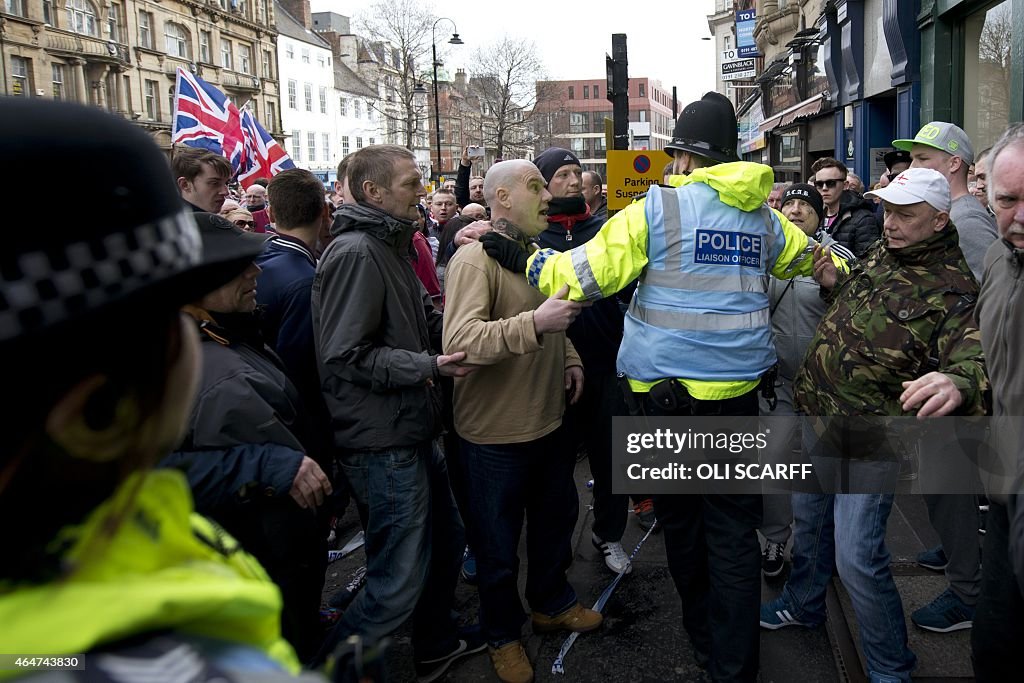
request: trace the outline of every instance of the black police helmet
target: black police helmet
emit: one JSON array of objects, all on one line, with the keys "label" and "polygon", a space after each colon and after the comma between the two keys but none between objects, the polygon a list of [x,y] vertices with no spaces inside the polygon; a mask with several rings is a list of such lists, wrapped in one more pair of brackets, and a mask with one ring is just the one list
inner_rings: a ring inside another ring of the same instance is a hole
[{"label": "black police helmet", "polygon": [[664,147],[669,152],[676,150],[692,153],[720,162],[733,162],[739,160],[736,151],[738,142],[737,121],[734,108],[730,100],[717,92],[709,92],[700,100],[688,104],[681,113],[674,129],[672,141]]}]

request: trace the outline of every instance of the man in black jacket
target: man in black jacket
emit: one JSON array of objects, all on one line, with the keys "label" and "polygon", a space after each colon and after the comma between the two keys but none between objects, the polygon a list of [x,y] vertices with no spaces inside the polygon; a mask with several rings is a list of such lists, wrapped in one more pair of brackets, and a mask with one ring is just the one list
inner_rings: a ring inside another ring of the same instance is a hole
[{"label": "man in black jacket", "polygon": [[442,376],[465,376],[471,369],[459,365],[466,353],[439,355],[442,320],[408,261],[422,187],[414,155],[403,147],[377,144],[352,154],[346,172],[353,203],[342,204],[336,214],[332,241],[319,262],[313,284],[313,323],[321,385],[331,418],[335,445],[355,499],[366,508],[367,584],[337,624],[320,656],[353,633],[375,640],[389,634],[413,614],[413,638],[418,675],[433,680],[457,658],[487,646],[482,640],[460,640],[450,613],[464,544],[464,530],[450,489],[446,461],[434,442],[440,431]]},{"label": "man in black jacket", "polygon": [[811,168],[814,180],[814,185],[821,195],[825,205],[826,213],[823,227],[826,233],[838,242],[852,251],[859,259],[880,236],[880,229],[875,216],[875,205],[854,192],[844,189],[848,174],[846,166],[834,158],[823,158],[816,161]]},{"label": "man in black jacket", "polygon": [[[256,315],[256,279],[260,268],[252,262],[243,273],[185,309],[199,328],[202,353],[201,382],[183,443],[161,465],[183,469],[192,488],[197,510],[217,520],[254,555],[281,589],[283,601],[282,630],[302,659],[312,654],[320,645],[319,609],[326,564],[326,532],[317,524],[315,510],[332,491],[327,477],[315,461],[306,455],[313,438],[299,396],[276,355],[263,342]],[[219,215],[196,213],[205,252],[218,252],[250,242],[255,256],[266,236],[244,232]]]}]

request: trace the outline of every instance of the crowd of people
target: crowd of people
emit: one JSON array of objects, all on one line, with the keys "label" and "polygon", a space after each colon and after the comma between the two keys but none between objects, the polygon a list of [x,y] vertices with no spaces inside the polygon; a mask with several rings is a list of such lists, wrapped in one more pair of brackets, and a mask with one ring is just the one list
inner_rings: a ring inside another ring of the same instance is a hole
[{"label": "crowd of people", "polygon": [[[591,541],[612,575],[633,571],[621,542],[632,510],[645,528],[661,529],[692,655],[714,682],[757,680],[761,629],[817,626],[825,619],[825,590],[835,570],[850,596],[871,682],[909,681],[916,664],[884,538],[895,495],[880,485],[899,475],[901,458],[866,458],[879,416],[1020,415],[1024,380],[1012,360],[1024,319],[1017,288],[1024,265],[1024,124],[1012,125],[992,148],[975,155],[968,135],[950,122],[931,122],[885,157],[887,171],[869,191],[838,159],[819,158],[807,183],[776,184],[771,168],[738,159],[735,111],[727,98],[711,93],[685,107],[675,126],[665,182],[609,218],[600,178],[567,149],[548,148],[531,161],[508,159],[475,176],[468,148],[453,185],[426,194],[414,155],[403,147],[373,144],[344,158],[331,192],[310,172],[293,168],[235,191],[229,161],[208,149],[177,148],[170,162],[139,128],[96,110],[42,101],[12,102],[0,110],[5,159],[22,203],[43,202],[42,164],[58,155],[81,180],[95,210],[73,224],[15,230],[0,259],[0,338],[9,386],[27,390],[3,415],[8,443],[0,460],[0,502],[10,555],[0,570],[0,622],[7,651],[90,655],[90,680],[163,680],[172,661],[178,680],[276,680],[369,675],[345,656],[354,642],[369,648],[411,620],[415,670],[420,683],[438,680],[463,657],[487,651],[499,681],[526,683],[535,677],[521,631],[589,633],[602,627],[602,613],[585,607],[567,576],[580,504],[573,476],[578,455],[586,455],[595,481]],[[612,489],[613,418],[762,415],[835,417],[834,435],[793,427],[771,443],[807,454],[822,482],[857,480],[862,489],[765,495],[720,493],[627,496]],[[942,633],[972,628],[972,661],[978,681],[1010,680],[1021,668],[1024,637],[1024,510],[1012,491],[989,491],[983,550],[978,548],[979,500],[968,494],[925,495],[930,521],[943,544],[920,555],[920,565],[944,572],[949,586],[910,618],[921,629]],[[321,610],[329,533],[349,501],[357,510],[366,543],[365,586],[326,628]],[[748,237],[742,259],[711,259],[704,232]],[[459,576],[479,592],[479,623],[463,624],[453,608]],[[761,604],[761,576],[780,576],[789,557],[792,566],[779,598]],[[524,597],[518,591],[524,522],[527,566]]]}]

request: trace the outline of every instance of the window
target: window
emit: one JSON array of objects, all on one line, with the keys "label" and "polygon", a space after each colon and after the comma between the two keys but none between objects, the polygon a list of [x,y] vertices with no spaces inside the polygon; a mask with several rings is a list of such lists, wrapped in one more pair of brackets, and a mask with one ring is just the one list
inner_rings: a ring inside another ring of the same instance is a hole
[{"label": "window", "polygon": [[89,0],[67,0],[68,25],[68,29],[76,33],[95,37],[99,37],[98,29],[95,10]]},{"label": "window", "polygon": [[641,82],[638,86],[639,97],[645,97],[646,95],[645,90],[645,84]]},{"label": "window", "polygon": [[180,25],[169,22],[165,24],[165,51],[172,56],[189,59],[191,55],[188,46],[188,32]]},{"label": "window", "polygon": [[328,114],[327,87],[319,87],[320,113],[323,114]]},{"label": "window", "polygon": [[371,146],[375,144],[375,138],[370,137],[368,141],[369,145]]},{"label": "window", "polygon": [[575,99],[575,90],[574,86],[569,86],[568,89],[568,99],[572,100]]},{"label": "window", "polygon": [[573,152],[580,156],[584,150],[584,146],[585,138],[575,137],[570,139],[571,144],[570,147]]},{"label": "window", "polygon": [[589,85],[584,85],[583,88],[583,98],[586,99],[590,99],[590,89]]},{"label": "window", "polygon": [[309,112],[313,112],[312,99],[312,85],[309,83],[304,83],[304,90],[305,110]]},{"label": "window", "polygon": [[302,63],[310,63],[310,50],[307,48],[302,48],[301,53],[301,59]]},{"label": "window", "polygon": [[267,101],[267,128],[272,131],[279,129],[276,105],[274,102]]},{"label": "window", "polygon": [[342,157],[347,156],[350,152],[350,145],[349,140],[350,140],[349,136],[342,136],[341,141],[342,139]]},{"label": "window", "polygon": [[43,0],[43,19],[45,24],[54,25],[54,21],[55,15],[53,11],[53,0]]},{"label": "window", "polygon": [[363,141],[362,137],[356,137],[356,148],[357,150],[362,149],[363,145]]},{"label": "window", "polygon": [[323,54],[318,54],[318,65],[322,68],[326,67],[326,62],[325,57]]},{"label": "window", "polygon": [[231,42],[227,39],[221,38],[221,64],[222,68],[233,69],[233,47]]},{"label": "window", "polygon": [[375,112],[371,103],[369,101],[367,104],[367,120],[373,121],[375,117]]},{"label": "window", "polygon": [[341,116],[348,117],[348,101],[346,97],[341,97],[339,103],[339,111]]},{"label": "window", "polygon": [[121,37],[122,33],[121,28],[124,24],[121,5],[118,3],[111,3],[108,13],[108,19],[107,23],[109,40],[117,42],[122,42]]},{"label": "window", "polygon": [[31,90],[29,80],[29,60],[18,56],[11,56],[12,76],[12,95],[16,96],[29,97]]},{"label": "window", "polygon": [[151,120],[157,120],[159,117],[159,104],[158,93],[159,85],[157,81],[153,80],[145,80],[144,85],[144,96],[145,110],[147,118]]},{"label": "window", "polygon": [[598,99],[600,98],[599,89],[600,86],[595,84],[593,87],[593,93],[594,99]]},{"label": "window", "polygon": [[212,37],[212,32],[205,30],[200,30],[200,53],[199,58],[201,62],[208,63],[212,63],[211,53]]},{"label": "window", "polygon": [[324,161],[328,163],[332,161],[330,150],[330,137],[328,133],[322,133],[322,145]]},{"label": "window", "polygon": [[270,50],[263,50],[262,55],[263,55],[262,64],[262,73],[264,78],[273,78],[273,73],[272,66],[273,62],[271,52]]},{"label": "window", "polygon": [[3,11],[9,14],[12,14],[20,16],[25,16],[25,13],[23,4],[23,0],[3,0]]},{"label": "window", "polygon": [[288,43],[285,48],[286,52],[286,57],[289,59],[294,59],[294,47],[292,44]]},{"label": "window", "polygon": [[252,63],[252,49],[249,45],[239,44],[238,46],[239,64],[239,68],[242,73],[251,75],[253,74]]},{"label": "window", "polygon": [[291,139],[292,152],[291,155],[294,161],[298,162],[301,161],[301,140],[300,138],[301,134],[299,130],[292,130]]},{"label": "window", "polygon": [[731,35],[725,35],[723,38],[723,50],[731,50],[732,48]]},{"label": "window", "polygon": [[139,23],[139,41],[142,48],[154,49],[154,45],[152,29],[153,19],[152,14],[141,10],[138,17]]},{"label": "window", "polygon": [[360,119],[362,114],[361,109],[361,101],[357,99],[353,103],[354,114],[355,118]]},{"label": "window", "polygon": [[297,109],[297,84],[295,80],[289,80],[287,85],[288,91],[288,105],[290,109]]},{"label": "window", "polygon": [[65,65],[54,63],[52,65],[52,76],[53,98],[56,100],[65,100],[66,98],[64,83],[65,79]]},{"label": "window", "polygon": [[588,115],[584,112],[570,112],[570,126],[569,133],[578,134],[588,132]]},{"label": "window", "polygon": [[315,132],[307,132],[308,158],[308,162],[316,162],[316,136]]},{"label": "window", "polygon": [[974,144],[975,150],[991,146],[1011,122],[1016,120],[1013,113],[1015,72],[1019,74],[1020,58],[1014,47],[1014,40],[1020,18],[1014,3],[1007,0],[986,9],[974,12],[964,22],[963,107],[964,116],[963,127]]}]

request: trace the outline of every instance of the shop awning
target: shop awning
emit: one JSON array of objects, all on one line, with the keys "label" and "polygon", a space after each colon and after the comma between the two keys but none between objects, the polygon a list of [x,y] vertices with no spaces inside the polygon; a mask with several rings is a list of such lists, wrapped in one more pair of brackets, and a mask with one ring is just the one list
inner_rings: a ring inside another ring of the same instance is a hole
[{"label": "shop awning", "polygon": [[800,103],[764,121],[760,126],[760,132],[765,133],[778,127],[788,125],[800,119],[811,117],[821,112],[825,105],[826,100],[824,92]]}]

